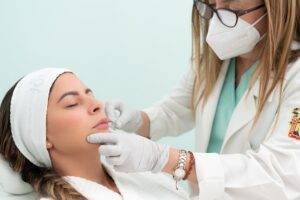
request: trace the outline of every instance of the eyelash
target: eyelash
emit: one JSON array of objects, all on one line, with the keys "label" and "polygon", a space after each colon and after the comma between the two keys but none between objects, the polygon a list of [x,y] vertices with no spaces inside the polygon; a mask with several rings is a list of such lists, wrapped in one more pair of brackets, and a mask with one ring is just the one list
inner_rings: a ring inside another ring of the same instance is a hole
[{"label": "eyelash", "polygon": [[78,103],[74,104],[73,104],[66,106],[66,108],[70,108],[74,107],[78,105]]}]

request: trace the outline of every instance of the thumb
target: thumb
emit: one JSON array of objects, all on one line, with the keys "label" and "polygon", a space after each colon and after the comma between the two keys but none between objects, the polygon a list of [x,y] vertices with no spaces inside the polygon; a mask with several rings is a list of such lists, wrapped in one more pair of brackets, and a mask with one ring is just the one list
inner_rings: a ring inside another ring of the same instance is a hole
[{"label": "thumb", "polygon": [[92,134],[87,137],[87,141],[90,143],[97,143],[101,144],[102,143],[117,144],[118,141],[117,134],[109,133],[94,133],[96,134]]}]

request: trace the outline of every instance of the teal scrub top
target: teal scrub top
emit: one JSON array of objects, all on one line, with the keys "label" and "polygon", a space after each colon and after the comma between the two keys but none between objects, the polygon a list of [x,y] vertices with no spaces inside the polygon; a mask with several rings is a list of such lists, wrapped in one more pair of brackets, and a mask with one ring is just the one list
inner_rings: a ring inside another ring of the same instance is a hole
[{"label": "teal scrub top", "polygon": [[208,153],[220,153],[223,142],[230,120],[235,108],[239,102],[241,98],[247,89],[249,85],[250,80],[257,66],[258,62],[255,63],[243,74],[237,87],[235,85],[235,78],[236,58],[231,59],[222,88],[217,107],[215,114],[211,132],[211,134],[207,150]]}]

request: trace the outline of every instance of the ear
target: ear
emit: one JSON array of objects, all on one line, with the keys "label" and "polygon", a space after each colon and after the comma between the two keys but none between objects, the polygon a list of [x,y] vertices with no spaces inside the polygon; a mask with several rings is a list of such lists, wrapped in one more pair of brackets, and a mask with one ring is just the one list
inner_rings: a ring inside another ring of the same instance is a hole
[{"label": "ear", "polygon": [[46,147],[48,151],[50,149],[53,148],[53,145],[47,138],[46,143]]}]

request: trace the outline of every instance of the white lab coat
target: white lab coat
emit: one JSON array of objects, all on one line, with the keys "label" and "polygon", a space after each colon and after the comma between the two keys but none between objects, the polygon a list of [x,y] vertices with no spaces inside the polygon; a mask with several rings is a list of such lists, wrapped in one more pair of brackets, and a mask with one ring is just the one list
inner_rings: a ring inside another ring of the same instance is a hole
[{"label": "white lab coat", "polygon": [[[111,168],[107,164],[106,167],[107,171],[114,180],[121,194],[116,193],[102,185],[82,178],[76,177],[65,177],[68,182],[79,192],[89,200],[155,200],[188,200],[189,198],[181,187],[180,190],[176,190],[174,180],[167,176],[163,174],[153,174],[148,172],[144,173],[131,173],[129,174],[117,172]],[[53,200],[50,198],[40,198],[40,200]]]},{"label": "white lab coat", "polygon": [[[279,98],[279,92],[278,88],[269,96],[256,126],[251,129],[255,115],[257,103],[259,96],[259,80],[255,83],[253,88],[243,96],[233,113],[228,127],[220,154],[205,153],[209,142],[212,125],[219,97],[228,66],[229,61],[224,61],[216,85],[205,106],[197,108],[194,120],[190,104],[194,77],[193,71],[189,70],[172,94],[150,108],[145,110],[149,116],[151,122],[150,135],[155,140],[165,136],[175,136],[190,130],[195,127],[196,137],[195,165],[198,182],[197,187],[191,187],[194,192],[193,196],[200,200],[268,200],[300,200],[300,141],[288,136],[294,108],[300,108],[300,58],[289,65],[284,80],[281,108],[278,112]],[[278,117],[278,123],[275,127],[276,117]]]}]

